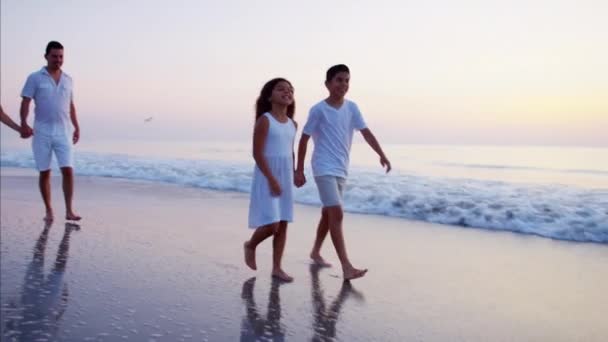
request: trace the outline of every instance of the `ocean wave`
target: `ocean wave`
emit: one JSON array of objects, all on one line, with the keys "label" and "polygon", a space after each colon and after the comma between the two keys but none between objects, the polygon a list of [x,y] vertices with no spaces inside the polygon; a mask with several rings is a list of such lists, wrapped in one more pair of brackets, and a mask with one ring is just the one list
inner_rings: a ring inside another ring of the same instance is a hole
[{"label": "ocean wave", "polygon": [[[354,168],[350,173],[345,194],[345,211],[388,216],[466,227],[515,232],[572,241],[608,243],[608,189],[584,189],[571,186],[527,184],[483,180],[423,177],[397,173],[386,175]],[[249,192],[253,167],[253,163],[226,162],[184,159],[153,159],[114,154],[77,153],[75,169],[78,175],[121,178],[159,182],[224,191]],[[2,167],[22,167],[33,168],[34,164],[31,153],[17,152],[2,152],[0,161]],[[309,183],[296,191],[296,201],[303,204],[320,205],[312,177],[309,172]]]},{"label": "ocean wave", "polygon": [[552,172],[561,173],[586,174],[590,174],[604,176],[608,176],[608,170],[582,169],[569,169],[547,168],[536,167],[522,166],[506,165],[494,164],[477,164],[455,163],[439,162],[435,162],[432,164],[447,167],[453,167],[473,169],[505,170],[524,171]]}]

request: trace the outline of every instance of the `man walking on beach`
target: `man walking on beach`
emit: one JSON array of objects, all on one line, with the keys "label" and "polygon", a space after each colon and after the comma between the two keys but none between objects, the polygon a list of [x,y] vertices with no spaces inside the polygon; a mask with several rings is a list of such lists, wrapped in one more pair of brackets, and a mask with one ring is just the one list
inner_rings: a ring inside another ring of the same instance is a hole
[{"label": "man walking on beach", "polygon": [[[61,70],[63,62],[63,46],[59,42],[51,41],[47,45],[44,57],[47,61],[47,65],[29,76],[22,91],[22,99],[20,111],[22,136],[32,133],[32,129],[27,123],[31,99],[35,101],[34,136],[32,146],[35,163],[40,173],[39,178],[39,186],[46,210],[45,221],[50,221],[54,219],[51,201],[50,170],[52,155],[54,153],[62,173],[64,195],[66,210],[66,219],[77,221],[82,218],[73,211],[72,204],[74,182],[72,145],[78,142],[80,134],[76,111],[73,101],[73,83],[71,77]],[[75,127],[70,139],[70,122]]]}]

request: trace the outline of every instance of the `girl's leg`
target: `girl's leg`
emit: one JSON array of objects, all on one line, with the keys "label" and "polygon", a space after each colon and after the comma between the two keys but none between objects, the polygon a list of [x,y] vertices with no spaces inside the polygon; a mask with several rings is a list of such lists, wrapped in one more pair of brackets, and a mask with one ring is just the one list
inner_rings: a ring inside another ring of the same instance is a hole
[{"label": "girl's leg", "polygon": [[247,266],[254,270],[258,269],[257,268],[255,256],[255,250],[257,245],[272,235],[278,229],[279,223],[277,222],[271,224],[259,227],[253,232],[251,239],[245,242],[244,245],[245,262]]},{"label": "girl's leg", "polygon": [[284,250],[286,244],[287,230],[287,221],[280,221],[276,231],[273,238],[273,268],[272,275],[277,278],[281,280],[290,282],[293,281],[293,277],[290,276],[282,270],[281,263]]}]

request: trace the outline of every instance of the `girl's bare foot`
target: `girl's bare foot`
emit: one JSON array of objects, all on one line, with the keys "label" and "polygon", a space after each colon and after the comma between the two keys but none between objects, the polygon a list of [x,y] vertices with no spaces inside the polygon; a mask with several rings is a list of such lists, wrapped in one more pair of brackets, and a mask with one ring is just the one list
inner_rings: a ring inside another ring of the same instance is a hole
[{"label": "girl's bare foot", "polygon": [[331,264],[325,261],[320,254],[316,254],[312,253],[311,252],[310,257],[315,265],[322,267],[331,267]]},{"label": "girl's bare foot", "polygon": [[42,219],[46,222],[52,222],[54,220],[54,216],[52,210],[47,210],[45,217]]},{"label": "girl's bare foot", "polygon": [[66,213],[66,220],[77,221],[81,220],[81,216],[77,215],[72,212],[68,213]]},{"label": "girl's bare foot", "polygon": [[290,276],[281,269],[277,269],[279,270],[273,270],[272,272],[272,276],[282,281],[287,282],[291,282],[295,279],[294,278]]},{"label": "girl's bare foot", "polygon": [[253,270],[257,270],[256,262],[255,257],[255,249],[249,247],[249,241],[246,241],[243,246],[244,250],[244,256],[246,265]]},{"label": "girl's bare foot", "polygon": [[345,281],[351,280],[363,277],[367,272],[369,270],[365,269],[360,270],[362,269],[351,268],[353,269],[345,270],[343,272],[343,276]]}]

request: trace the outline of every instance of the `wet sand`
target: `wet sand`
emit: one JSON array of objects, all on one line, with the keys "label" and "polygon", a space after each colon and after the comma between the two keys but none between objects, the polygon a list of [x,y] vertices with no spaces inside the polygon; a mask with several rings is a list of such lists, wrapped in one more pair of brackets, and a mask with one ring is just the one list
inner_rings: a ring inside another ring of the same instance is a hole
[{"label": "wet sand", "polygon": [[[309,265],[308,255],[319,214],[318,207],[296,206],[296,221],[290,226],[283,266],[296,280],[289,284],[276,283],[270,278],[271,243],[269,239],[258,248],[258,271],[251,271],[243,264],[242,243],[252,233],[246,226],[248,199],[245,194],[217,192],[169,185],[113,179],[78,177],[74,207],[85,219],[77,226],[65,226],[60,178],[53,178],[53,199],[56,221],[45,228],[35,173],[3,168],[0,186],[0,299],[2,318],[2,340],[47,338],[65,341],[102,340],[164,341],[307,340],[376,341],[604,341],[608,333],[608,245],[563,242],[538,237],[445,226],[367,215],[345,214],[345,235],[353,264],[371,269],[365,277],[345,284],[340,278],[339,267],[317,269]],[[324,247],[324,257],[336,265],[337,259],[329,238]]]}]

